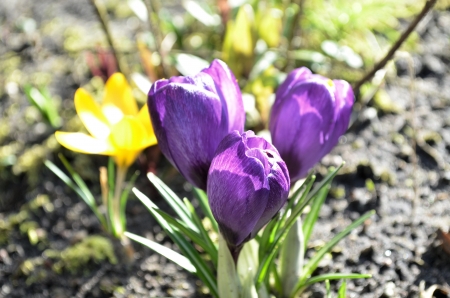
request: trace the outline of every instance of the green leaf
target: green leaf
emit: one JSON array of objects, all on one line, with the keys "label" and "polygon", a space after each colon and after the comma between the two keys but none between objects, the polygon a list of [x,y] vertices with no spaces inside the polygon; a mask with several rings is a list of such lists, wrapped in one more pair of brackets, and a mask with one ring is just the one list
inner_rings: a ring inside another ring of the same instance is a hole
[{"label": "green leaf", "polygon": [[240,290],[239,278],[237,272],[234,260],[231,254],[226,242],[221,234],[219,234],[218,266],[217,281],[218,285],[219,297],[234,298],[239,298]]},{"label": "green leaf", "polygon": [[341,285],[338,292],[338,298],[346,298],[346,281],[344,280]]},{"label": "green leaf", "polygon": [[303,278],[299,280],[299,281],[294,289],[291,293],[290,297],[295,297],[298,291],[299,292],[302,288],[306,287],[305,283],[307,278],[312,274],[317,267],[320,261],[326,253],[327,253],[341,240],[346,236],[355,228],[361,224],[376,212],[373,210],[366,213],[347,227],[337,235],[331,240],[314,255],[304,267],[304,271]]},{"label": "green leaf", "polygon": [[266,51],[261,57],[255,64],[252,69],[249,75],[249,80],[251,80],[255,79],[259,76],[268,68],[272,66],[279,56],[278,53],[271,51]]},{"label": "green leaf", "polygon": [[191,215],[187,207],[183,203],[181,199],[161,180],[157,176],[150,172],[146,174],[150,181],[157,189],[162,196],[169,204],[183,222],[193,230],[199,232],[198,228],[191,219]]},{"label": "green leaf", "polygon": [[153,208],[155,212],[156,212],[163,218],[164,218],[171,227],[172,229],[181,231],[187,237],[192,241],[198,245],[203,248],[208,247],[205,242],[202,238],[200,234],[192,230],[188,227],[185,224],[185,223],[178,219],[173,218],[173,217],[160,209],[154,208]]},{"label": "green leaf", "polygon": [[35,88],[30,85],[26,85],[24,88],[25,94],[30,103],[34,105],[38,109],[45,119],[52,127],[56,128],[61,125],[61,119],[58,114],[57,107],[48,93],[48,90],[45,89],[39,90]]},{"label": "green leaf", "polygon": [[312,285],[312,284],[320,282],[329,280],[348,279],[356,279],[367,278],[371,278],[372,276],[371,274],[367,274],[347,273],[327,273],[329,274],[324,274],[312,277],[306,280],[305,287]]},{"label": "green leaf", "polygon": [[212,14],[212,13],[205,10],[198,2],[190,0],[186,0],[188,1],[182,1],[183,6],[189,14],[200,22],[204,24],[206,26],[216,26],[220,25],[220,18],[221,17],[216,14]]},{"label": "green leaf", "polygon": [[326,279],[325,282],[326,294],[326,298],[332,298],[330,283],[328,279]]},{"label": "green leaf", "polygon": [[241,294],[240,298],[258,298],[258,294],[254,283],[254,279],[258,265],[258,254],[257,256],[258,248],[258,242],[254,239],[253,239],[246,243],[245,243],[239,255],[237,266],[237,270],[240,282],[241,282]]},{"label": "green leaf", "polygon": [[143,245],[148,247],[154,251],[170,260],[186,270],[192,273],[197,273],[196,269],[189,259],[171,249],[159,244],[155,242],[126,231],[125,236]]},{"label": "green leaf", "polygon": [[55,164],[48,160],[43,163],[70,188],[75,191],[82,200],[88,205],[100,222],[104,228],[108,228],[105,218],[99,211],[95,202],[92,195],[88,189],[83,190],[78,186],[63,172],[58,168]]},{"label": "green leaf", "polygon": [[202,190],[194,187],[194,194],[198,200],[201,208],[206,217],[208,217],[212,225],[215,232],[219,231],[217,222],[216,221],[211,211],[206,193]]},{"label": "green leaf", "polygon": [[208,67],[210,63],[203,59],[199,57],[189,54],[181,53],[175,55],[175,62],[176,60],[175,66],[176,68],[182,75],[187,76],[192,76],[197,74],[202,70]]},{"label": "green leaf", "polygon": [[185,239],[183,234],[173,228],[155,209],[159,209],[150,199],[141,192],[134,187],[132,190],[139,200],[143,203],[165,231],[169,236],[178,246],[185,256],[190,260],[197,270],[196,274],[204,283],[210,290],[213,296],[218,297],[218,291],[217,287],[216,280],[208,265],[205,262],[199,253],[193,246],[192,244]]},{"label": "green leaf", "polygon": [[307,215],[306,215],[304,220],[303,223],[303,230],[304,240],[303,244],[304,246],[304,250],[306,250],[306,247],[313,229],[316,222],[318,218],[320,210],[326,198],[330,188],[329,184],[327,185],[321,189],[313,201],[311,205],[311,209]]},{"label": "green leaf", "polygon": [[121,224],[123,228],[123,230],[125,230],[126,224],[126,213],[125,215],[127,201],[129,197],[130,192],[133,187],[136,180],[139,175],[139,171],[136,171],[131,178],[127,185],[122,192],[120,199],[120,209],[121,215],[120,213],[121,220]]},{"label": "green leaf", "polygon": [[185,198],[183,201],[191,213],[191,217],[193,220],[195,225],[199,228],[201,236],[205,240],[206,246],[206,248],[215,266],[217,267],[217,264],[218,252],[217,248],[211,239],[208,233],[204,227],[202,222],[198,216],[193,206],[190,202],[190,201]]},{"label": "green leaf", "polygon": [[260,264],[259,269],[257,276],[257,287],[260,287],[262,282],[268,279],[270,266],[272,264],[275,257],[278,253],[281,245],[286,237],[290,229],[294,224],[296,220],[290,220],[295,217],[292,213],[296,213],[295,218],[296,219],[300,216],[301,212],[306,205],[302,207],[299,203],[306,197],[315,179],[315,175],[312,175],[307,178],[311,177],[309,181],[307,180],[305,181],[306,187],[303,193],[301,192],[296,193],[288,204],[289,209],[289,204],[293,204],[297,199],[296,197],[301,195],[298,202],[298,206],[299,207],[295,206],[291,213],[291,214],[287,220],[284,219],[288,214],[291,211],[286,209],[281,220],[274,219],[276,225],[274,228],[276,235],[271,231],[269,242],[271,246],[266,246],[266,250],[262,253],[263,259]]},{"label": "green leaf", "polygon": [[299,217],[295,223],[290,229],[285,240],[281,245],[280,258],[280,270],[282,289],[281,293],[285,295],[289,294],[294,288],[296,284],[302,275],[304,263],[305,243],[301,218]]}]

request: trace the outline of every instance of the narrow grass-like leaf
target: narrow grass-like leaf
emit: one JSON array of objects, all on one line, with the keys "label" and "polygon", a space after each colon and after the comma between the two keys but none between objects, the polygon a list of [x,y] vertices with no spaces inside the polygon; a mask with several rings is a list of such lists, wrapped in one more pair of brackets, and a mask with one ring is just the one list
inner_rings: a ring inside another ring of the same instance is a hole
[{"label": "narrow grass-like leaf", "polygon": [[133,187],[136,180],[139,175],[139,171],[136,171],[131,178],[122,192],[120,199],[120,210],[121,224],[123,228],[123,230],[125,230],[126,224],[126,213],[125,215],[127,201],[129,197],[130,192]]},{"label": "narrow grass-like leaf", "polygon": [[196,232],[191,230],[190,228],[185,225],[185,223],[178,219],[175,219],[174,217],[159,209],[154,208],[155,213],[156,212],[168,222],[171,226],[171,227],[180,231],[185,234],[185,236],[192,240],[192,241],[198,245],[203,248],[207,246],[204,240],[199,233]]},{"label": "narrow grass-like leaf", "polygon": [[150,172],[146,174],[150,181],[157,189],[162,196],[169,204],[179,217],[184,222],[194,231],[199,232],[197,227],[194,223],[190,217],[190,213],[186,206],[184,205],[182,201],[166,184],[155,175]]},{"label": "narrow grass-like leaf", "polygon": [[[296,221],[296,219],[300,216],[301,212],[306,205],[302,207],[299,205],[295,205],[293,211],[291,212],[296,214],[291,214],[284,224],[277,232],[276,236],[272,234],[274,238],[273,240],[269,240],[271,244],[263,254],[264,257],[260,264],[257,276],[257,288],[265,281],[267,281],[269,276],[269,268],[279,251],[281,244],[287,236],[290,229]],[[307,196],[309,190],[310,190],[315,179],[315,176],[310,176],[312,177],[311,181],[307,184],[305,189],[301,196],[300,200]]]},{"label": "narrow grass-like leaf", "polygon": [[80,198],[88,205],[100,222],[103,227],[107,228],[107,224],[104,216],[100,213],[94,200],[92,195],[92,193],[90,197],[86,196],[86,193],[81,190],[80,187],[75,184],[73,180],[69,178],[66,174],[59,169],[55,164],[48,160],[43,163],[58,177],[70,188],[77,193]]},{"label": "narrow grass-like leaf", "polygon": [[346,280],[344,280],[341,285],[338,292],[338,298],[346,298]]},{"label": "narrow grass-like leaf", "polygon": [[304,287],[307,287],[315,283],[316,283],[328,280],[349,279],[371,278],[372,276],[371,274],[367,274],[347,273],[330,273],[328,274],[324,274],[312,277],[306,280]]},{"label": "narrow grass-like leaf", "polygon": [[355,228],[361,224],[376,212],[373,210],[366,213],[358,219],[348,226],[331,240],[314,255],[307,263],[304,268],[304,273],[303,278],[301,278],[294,289],[291,293],[290,297],[295,297],[298,291],[305,287],[305,283],[307,279],[314,271],[317,267],[320,261],[326,253],[330,251],[336,244],[346,236]]},{"label": "narrow grass-like leaf", "polygon": [[271,271],[273,278],[274,285],[273,283],[274,288],[277,293],[281,293],[283,292],[282,287],[282,283],[283,283],[280,275],[277,269],[277,267],[275,263],[272,263],[270,271]]},{"label": "narrow grass-like leaf", "polygon": [[330,283],[328,279],[326,279],[325,282],[326,294],[326,298],[332,298],[331,289]]},{"label": "narrow grass-like leaf", "polygon": [[215,268],[217,268],[217,264],[218,250],[216,246],[211,239],[208,233],[204,227],[203,224],[197,214],[194,207],[190,202],[190,201],[185,198],[183,201],[190,212],[191,213],[191,217],[194,222],[194,223],[199,229],[203,239],[204,239],[208,249],[208,252],[214,264]]},{"label": "narrow grass-like leaf", "polygon": [[307,215],[305,217],[303,221],[303,227],[304,243],[303,243],[305,251],[306,251],[307,244],[315,224],[318,218],[320,210],[326,198],[330,188],[329,184],[327,185],[321,189],[313,201],[311,205],[311,209]]},{"label": "narrow grass-like leaf", "polygon": [[[269,246],[273,244],[275,237],[280,229],[283,225],[287,217],[290,212],[296,197],[300,195],[305,187],[306,183],[311,176],[311,174],[294,194],[288,201],[287,206],[275,217],[271,220],[265,228],[261,237],[259,250],[259,261],[261,262],[266,253],[269,248]],[[311,186],[314,181],[310,181]]]},{"label": "narrow grass-like leaf", "polygon": [[193,264],[187,258],[171,249],[157,243],[148,239],[142,237],[126,231],[125,236],[149,248],[177,264],[181,267],[188,271],[192,273],[196,273],[197,271]]},{"label": "narrow grass-like leaf", "polygon": [[65,157],[61,154],[58,155],[64,166],[72,177],[73,181],[77,184],[80,189],[84,194],[89,201],[89,205],[96,205],[94,196],[92,194],[87,186],[79,175],[79,174],[75,172],[75,171]]},{"label": "narrow grass-like leaf", "polygon": [[306,206],[306,204],[303,204],[315,181],[316,177],[315,175],[312,175],[310,179],[305,180],[304,186],[305,185],[303,192],[298,192],[294,193],[293,197],[292,197],[289,202],[291,204],[287,206],[291,209],[285,211],[285,213],[281,221],[279,221],[283,224],[283,228],[285,228],[286,223],[287,219],[288,211],[290,211],[290,218],[295,214],[301,214],[298,212],[301,212]]},{"label": "narrow grass-like leaf", "polygon": [[332,179],[334,179],[334,178],[338,172],[343,166],[346,163],[344,162],[334,170],[327,175],[310,193],[309,191],[306,201],[307,202],[314,196],[326,185],[330,184]]},{"label": "narrow grass-like leaf", "polygon": [[258,250],[259,261],[262,261],[268,246],[271,244],[270,239],[274,236],[272,235],[276,232],[274,228],[279,220],[279,216],[271,220],[264,229],[262,235],[258,241],[259,245],[259,252]]},{"label": "narrow grass-like leaf", "polygon": [[182,234],[178,231],[173,229],[172,226],[154,209],[159,209],[150,199],[141,192],[135,188],[133,188],[132,191],[150,212],[169,236],[178,246],[183,253],[192,263],[196,269],[196,274],[204,283],[210,290],[212,295],[215,297],[219,297],[218,294],[218,290],[216,280],[211,270],[190,242],[187,241]]},{"label": "narrow grass-like leaf", "polygon": [[330,184],[332,180],[335,176],[339,170],[344,164],[343,162],[340,166],[330,173],[315,187],[311,191],[307,188],[300,198],[298,203],[293,207],[292,213],[288,219],[287,219],[286,223],[283,228],[285,229],[289,229],[301,214],[303,210],[314,198],[317,193],[324,187]]},{"label": "narrow grass-like leaf", "polygon": [[206,193],[202,190],[198,188],[194,188],[194,194],[198,200],[201,208],[206,217],[208,217],[211,222],[214,231],[218,233],[219,229],[218,230],[218,225],[211,211]]}]

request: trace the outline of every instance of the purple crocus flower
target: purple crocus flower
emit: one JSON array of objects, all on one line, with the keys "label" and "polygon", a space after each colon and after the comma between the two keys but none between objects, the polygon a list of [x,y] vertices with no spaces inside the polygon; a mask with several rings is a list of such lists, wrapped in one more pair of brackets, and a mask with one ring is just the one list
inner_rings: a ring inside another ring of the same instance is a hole
[{"label": "purple crocus flower", "polygon": [[354,99],[353,91],[348,82],[341,80],[331,80],[322,76],[312,74],[309,69],[302,67],[292,71],[278,89],[276,93],[276,98],[271,113],[269,127],[272,137],[272,142],[279,151],[289,170],[291,180],[294,181],[305,177],[310,169],[337,144],[340,136],[344,134],[348,127]]},{"label": "purple crocus flower", "polygon": [[245,119],[242,97],[234,75],[225,63],[219,60],[214,60],[209,67],[192,77],[173,77],[169,80],[165,79],[156,81],[152,86],[148,96],[148,106],[155,134],[160,148],[163,153],[185,178],[195,186],[205,190],[208,172],[215,150],[222,139],[230,132],[234,130],[243,131]]},{"label": "purple crocus flower", "polygon": [[255,236],[258,232],[280,209],[287,200],[290,184],[289,174],[285,163],[281,158],[276,148],[264,139],[254,135],[253,131],[248,131],[242,134],[237,131],[233,131],[223,139],[218,148],[209,170],[207,190],[211,210],[230,249],[235,258],[243,244]]}]

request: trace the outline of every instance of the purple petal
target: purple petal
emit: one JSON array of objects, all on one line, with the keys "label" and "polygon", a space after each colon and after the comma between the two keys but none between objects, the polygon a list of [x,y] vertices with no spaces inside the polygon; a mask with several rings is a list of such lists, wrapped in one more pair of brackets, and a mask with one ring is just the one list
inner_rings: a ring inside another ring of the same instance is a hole
[{"label": "purple petal", "polygon": [[[206,185],[207,173],[212,157],[221,138],[221,134],[219,130],[222,110],[220,100],[217,95],[195,85],[172,83],[166,85],[153,94],[152,99],[148,101],[149,109],[155,133],[162,151],[187,180],[196,186],[204,189]],[[214,84],[209,76],[204,76],[202,83],[210,86]],[[210,133],[205,135],[205,131]]]},{"label": "purple petal", "polygon": [[159,80],[153,84],[148,96],[148,105],[155,133],[162,152],[187,180],[197,187],[205,189],[208,169],[218,145],[223,138],[232,130],[243,131],[245,116],[241,94],[234,76],[226,65],[219,60],[214,60],[209,68],[204,69],[197,75],[190,77],[173,77],[168,80]]},{"label": "purple petal", "polygon": [[[238,140],[235,133],[230,133],[224,140],[218,148],[218,154],[213,160],[209,173],[207,190],[211,209],[215,218],[221,229],[221,231],[228,243],[234,246],[238,246],[244,242],[251,234],[253,229],[260,217],[263,213],[268,200],[269,190],[269,185],[262,166],[260,160],[246,155],[246,145],[242,142],[240,136]],[[235,140],[234,144],[231,140]]]},{"label": "purple petal", "polygon": [[236,79],[233,73],[223,61],[216,59],[215,58],[209,67],[201,71],[209,75],[210,75],[215,83],[216,92],[221,100],[224,108],[224,113],[228,120],[224,122],[227,126],[226,129],[230,132],[237,129],[239,132],[243,132],[245,120],[245,113],[243,105],[242,96]]},{"label": "purple petal", "polygon": [[286,166],[279,156],[275,148],[261,137],[257,137],[250,131],[241,135],[236,130],[224,138],[220,144],[209,170],[207,191],[211,210],[219,225],[221,232],[229,245],[236,247],[255,236],[258,231],[275,215],[286,201],[289,188],[289,176]]},{"label": "purple petal", "polygon": [[304,177],[312,166],[320,159],[322,148],[329,136],[329,132],[334,126],[334,105],[332,99],[334,96],[323,82],[311,79],[296,85],[286,95],[287,100],[284,101],[283,105],[273,106],[269,127],[272,134],[272,142],[279,151],[281,156],[286,163],[293,181]]}]

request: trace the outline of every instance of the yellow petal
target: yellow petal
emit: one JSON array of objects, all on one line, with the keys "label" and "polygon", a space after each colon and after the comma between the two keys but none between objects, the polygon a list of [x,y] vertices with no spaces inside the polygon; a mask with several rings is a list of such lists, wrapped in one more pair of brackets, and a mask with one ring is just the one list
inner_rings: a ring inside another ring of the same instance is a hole
[{"label": "yellow petal", "polygon": [[108,121],[111,126],[115,125],[116,124],[122,119],[124,115],[122,111],[118,107],[114,105],[109,103],[110,104],[104,104],[101,108],[103,114],[104,114]]},{"label": "yellow petal", "polygon": [[138,114],[138,120],[142,123],[146,130],[147,134],[147,136],[144,141],[147,145],[146,147],[156,144],[157,142],[156,136],[155,136],[151,121],[147,104],[145,104],[141,109]]},{"label": "yellow petal", "polygon": [[70,133],[66,132],[56,131],[55,136],[58,142],[65,147],[73,151],[90,154],[113,155],[115,154],[115,151],[111,144],[108,140],[104,140],[93,138],[93,137],[83,133]]},{"label": "yellow petal", "polygon": [[126,151],[120,151],[114,158],[115,162],[118,167],[128,167],[135,161],[139,154],[140,154],[141,150],[137,151],[128,151],[124,150]]},{"label": "yellow petal", "polygon": [[120,73],[115,73],[107,80],[105,88],[105,94],[102,105],[111,104],[116,106],[126,115],[135,115],[138,113],[138,109],[136,101],[132,95],[132,91],[124,75]]},{"label": "yellow petal", "polygon": [[143,142],[147,136],[147,133],[142,123],[140,123],[138,119],[130,116],[125,116],[120,122],[113,126],[111,131],[110,138],[111,142],[116,149],[117,152],[124,151],[139,151],[145,148],[146,144]]},{"label": "yellow petal", "polygon": [[106,139],[110,133],[110,130],[108,122],[106,118],[103,114],[99,106],[87,92],[84,89],[80,88],[76,91],[74,101],[76,110],[78,115],[86,128],[93,137],[100,139]]}]

